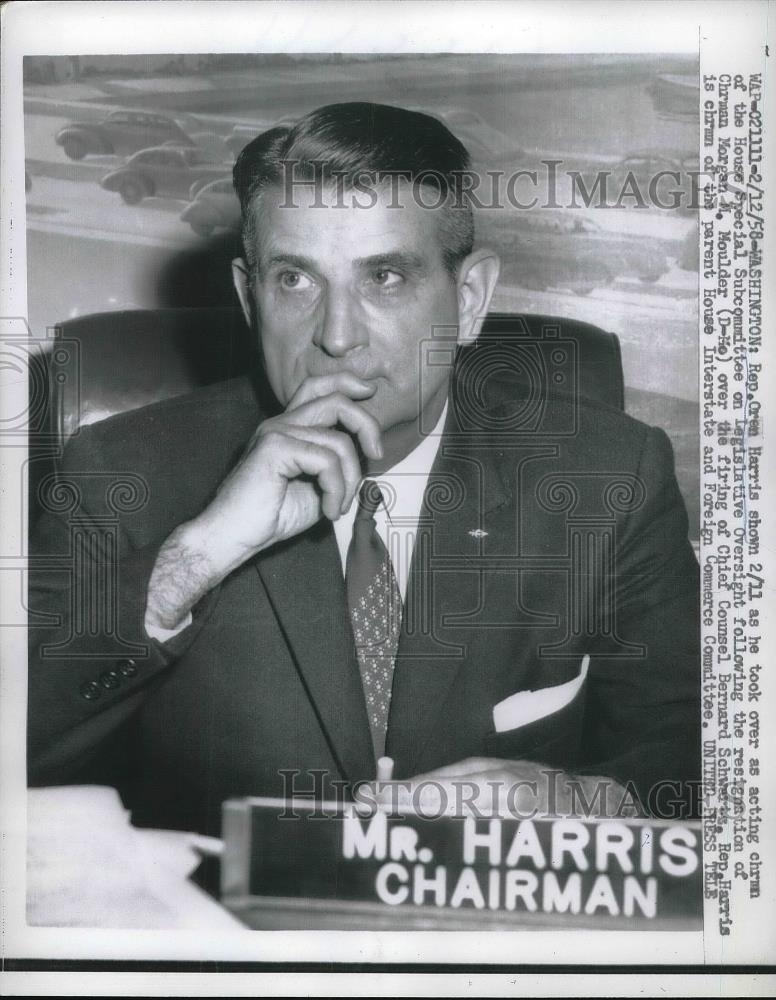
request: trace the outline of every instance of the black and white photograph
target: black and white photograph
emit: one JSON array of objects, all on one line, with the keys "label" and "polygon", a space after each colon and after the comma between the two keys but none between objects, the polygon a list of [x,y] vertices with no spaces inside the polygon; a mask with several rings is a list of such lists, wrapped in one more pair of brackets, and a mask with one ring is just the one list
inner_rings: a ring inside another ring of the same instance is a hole
[{"label": "black and white photograph", "polygon": [[[3,535],[3,691],[17,706],[4,748],[14,870],[7,881],[17,974],[56,971],[50,959],[73,961],[73,973],[131,972],[138,959],[159,971],[262,973],[312,970],[399,971],[580,965],[722,968],[725,937],[740,935],[740,962],[767,963],[761,929],[747,939],[746,925],[773,917],[768,735],[760,726],[769,698],[762,395],[767,375],[761,337],[763,80],[751,45],[768,5],[746,3],[748,49],[722,73],[718,24],[705,50],[692,21],[699,4],[676,4],[679,33],[670,39],[670,4],[375,4],[41,4],[65,30],[48,46],[19,29],[13,55],[13,144],[3,140],[3,178],[14,176],[11,225],[4,224],[3,370],[26,395],[3,412],[3,463],[14,471]],[[534,25],[524,47],[517,27],[529,12],[545,15],[556,44]],[[333,13],[369,19],[351,34],[327,23]],[[120,7],[136,12],[137,33],[122,43]],[[610,17],[617,37],[595,46],[595,27]],[[30,5],[9,4],[3,15],[23,25]],[[570,27],[585,24],[585,44],[570,43]],[[434,44],[433,24],[451,18]]]}]

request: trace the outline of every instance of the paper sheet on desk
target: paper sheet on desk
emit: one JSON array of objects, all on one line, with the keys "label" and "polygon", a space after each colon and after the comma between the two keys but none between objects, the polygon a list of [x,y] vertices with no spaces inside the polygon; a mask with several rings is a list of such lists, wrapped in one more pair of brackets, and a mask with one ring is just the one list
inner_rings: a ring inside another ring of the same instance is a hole
[{"label": "paper sheet on desk", "polygon": [[586,654],[582,660],[579,676],[563,684],[534,691],[521,691],[498,703],[493,709],[493,723],[497,733],[504,732],[527,725],[558,711],[573,700],[581,689],[587,676],[590,657]]},{"label": "paper sheet on desk", "polygon": [[186,879],[201,861],[195,846],[199,838],[183,832],[133,828],[114,788],[94,786],[70,786],[29,790],[28,811],[27,923],[38,926],[116,927],[154,929],[163,928],[240,929],[241,925],[205,893]]}]

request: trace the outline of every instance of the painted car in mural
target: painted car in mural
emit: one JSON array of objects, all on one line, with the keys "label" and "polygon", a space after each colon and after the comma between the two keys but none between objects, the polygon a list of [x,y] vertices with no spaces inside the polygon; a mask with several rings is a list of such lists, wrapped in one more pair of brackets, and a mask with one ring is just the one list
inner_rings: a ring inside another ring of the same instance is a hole
[{"label": "painted car in mural", "polygon": [[103,154],[128,155],[139,150],[171,143],[195,147],[211,137],[194,116],[186,114],[167,115],[151,111],[116,110],[98,122],[73,122],[59,129],[54,139],[70,160],[80,160],[88,155]]},{"label": "painted car in mural", "polygon": [[225,175],[229,165],[213,162],[196,149],[188,147],[161,146],[140,151],[129,158],[122,166],[109,172],[100,180],[100,184],[105,190],[117,192],[126,204],[137,204],[145,198],[163,196],[184,199],[195,197],[200,187]]}]

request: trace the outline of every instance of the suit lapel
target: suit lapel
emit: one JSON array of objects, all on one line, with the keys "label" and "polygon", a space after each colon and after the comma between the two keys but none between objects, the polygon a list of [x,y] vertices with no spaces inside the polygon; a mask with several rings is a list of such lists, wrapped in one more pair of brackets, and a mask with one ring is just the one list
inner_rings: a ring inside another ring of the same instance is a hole
[{"label": "suit lapel", "polygon": [[257,561],[257,568],[286,639],[297,669],[305,685],[344,777],[352,782],[374,777],[375,764],[362,686],[349,621],[341,563],[333,531],[329,523],[322,521],[307,532],[264,553]]},{"label": "suit lapel", "polygon": [[[465,649],[460,640],[461,632],[446,624],[446,614],[460,606],[461,558],[471,554],[473,570],[482,548],[481,532],[488,530],[488,514],[510,501],[512,488],[501,480],[493,451],[480,445],[475,454],[461,435],[443,439],[427,483],[412,561],[393,686],[387,737],[387,753],[394,758],[396,777],[412,776],[425,746],[445,716],[444,703],[465,665]],[[456,568],[444,571],[444,557],[456,557]]]}]

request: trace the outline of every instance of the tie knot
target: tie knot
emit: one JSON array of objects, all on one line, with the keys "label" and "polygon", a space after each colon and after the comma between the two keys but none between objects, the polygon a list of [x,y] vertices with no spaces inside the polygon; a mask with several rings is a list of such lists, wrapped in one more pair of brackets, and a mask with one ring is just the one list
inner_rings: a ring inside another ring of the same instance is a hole
[{"label": "tie knot", "polygon": [[358,504],[358,509],[356,515],[356,520],[372,519],[383,500],[382,492],[378,484],[372,480],[366,479],[362,484],[359,491]]}]

